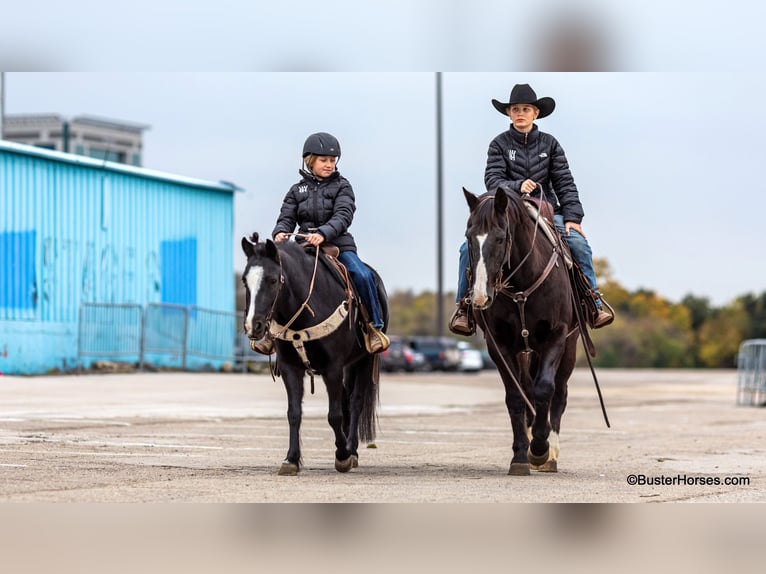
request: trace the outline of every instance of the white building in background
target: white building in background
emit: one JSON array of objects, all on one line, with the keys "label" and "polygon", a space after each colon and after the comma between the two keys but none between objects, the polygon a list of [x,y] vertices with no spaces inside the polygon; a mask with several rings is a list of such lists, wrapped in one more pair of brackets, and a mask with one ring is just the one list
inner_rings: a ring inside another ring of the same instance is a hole
[{"label": "white building in background", "polygon": [[6,114],[2,124],[2,139],[48,149],[72,153],[97,159],[136,166],[142,166],[142,134],[151,126],[83,115],[68,120],[57,114]]}]

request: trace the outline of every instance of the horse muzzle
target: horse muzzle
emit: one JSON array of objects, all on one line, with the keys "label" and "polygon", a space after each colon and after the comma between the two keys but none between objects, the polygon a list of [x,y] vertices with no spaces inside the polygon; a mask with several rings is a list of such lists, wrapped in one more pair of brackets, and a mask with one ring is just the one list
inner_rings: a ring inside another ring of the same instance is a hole
[{"label": "horse muzzle", "polygon": [[471,303],[475,310],[485,310],[490,307],[493,301],[493,295],[488,293],[475,293],[471,298]]},{"label": "horse muzzle", "polygon": [[269,321],[263,320],[257,320],[251,323],[245,323],[245,331],[248,337],[252,340],[259,340],[263,338],[267,332],[269,327]]}]

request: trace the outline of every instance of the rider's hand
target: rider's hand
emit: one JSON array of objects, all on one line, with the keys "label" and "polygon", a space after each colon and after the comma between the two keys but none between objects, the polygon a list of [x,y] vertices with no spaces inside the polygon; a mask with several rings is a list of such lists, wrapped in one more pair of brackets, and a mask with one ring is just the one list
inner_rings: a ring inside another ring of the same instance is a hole
[{"label": "rider's hand", "polygon": [[520,189],[521,193],[528,194],[534,192],[538,185],[531,179],[526,179],[521,185]]},{"label": "rider's hand", "polygon": [[306,241],[314,246],[318,246],[324,242],[324,236],[320,233],[312,233],[306,237]]},{"label": "rider's hand", "polygon": [[569,221],[565,223],[566,234],[569,235],[572,229],[576,231],[581,235],[586,238],[587,238],[580,224],[573,222]]},{"label": "rider's hand", "polygon": [[287,233],[281,232],[274,237],[274,241],[277,243],[280,243],[285,241],[289,239],[289,235]]}]

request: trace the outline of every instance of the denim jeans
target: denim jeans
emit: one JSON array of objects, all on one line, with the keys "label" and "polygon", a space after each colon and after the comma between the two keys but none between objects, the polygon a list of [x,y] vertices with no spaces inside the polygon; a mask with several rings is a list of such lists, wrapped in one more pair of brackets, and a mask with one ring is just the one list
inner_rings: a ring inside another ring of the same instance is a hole
[{"label": "denim jeans", "polygon": [[[569,247],[573,257],[580,267],[594,290],[598,292],[596,278],[592,260],[592,252],[587,239],[577,232],[573,230],[567,236],[562,215],[554,215],[554,223],[561,235],[567,243]],[[466,297],[469,287],[466,271],[469,265],[468,242],[464,241],[461,245],[459,251],[459,267],[458,271],[459,275],[456,299],[458,301]]]},{"label": "denim jeans", "polygon": [[350,277],[365,307],[371,315],[371,319],[373,326],[377,329],[382,329],[384,325],[377,287],[375,283],[375,278],[371,270],[365,265],[354,251],[342,251],[338,257],[341,263],[346,266]]},{"label": "denim jeans", "polygon": [[562,215],[554,215],[554,223],[562,237],[564,238],[568,245],[573,257],[590,283],[594,291],[598,292],[596,278],[592,260],[592,251],[586,238],[579,233],[573,230],[567,235]]}]

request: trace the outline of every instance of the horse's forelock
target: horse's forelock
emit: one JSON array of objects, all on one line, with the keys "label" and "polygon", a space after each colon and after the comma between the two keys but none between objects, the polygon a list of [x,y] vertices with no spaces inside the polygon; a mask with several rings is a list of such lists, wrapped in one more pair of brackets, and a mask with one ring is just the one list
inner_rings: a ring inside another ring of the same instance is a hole
[{"label": "horse's forelock", "polygon": [[486,193],[479,197],[480,201],[474,210],[471,215],[471,220],[474,225],[478,226],[480,230],[485,231],[498,224],[498,220],[496,211],[494,207],[494,194]]}]

